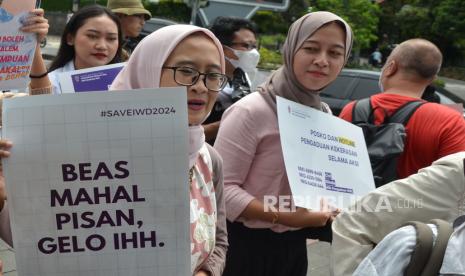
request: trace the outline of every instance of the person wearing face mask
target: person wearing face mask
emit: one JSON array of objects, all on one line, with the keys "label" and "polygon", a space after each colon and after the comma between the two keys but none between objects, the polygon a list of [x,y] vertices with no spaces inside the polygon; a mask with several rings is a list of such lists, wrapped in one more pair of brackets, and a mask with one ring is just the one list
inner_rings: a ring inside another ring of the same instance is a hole
[{"label": "person wearing face mask", "polygon": [[[352,30],[343,19],[331,12],[314,12],[303,16],[292,24],[283,47],[283,65],[258,87],[258,92],[249,95],[237,102],[225,111],[214,147],[224,159],[224,183],[229,245],[223,276],[237,275],[246,276],[306,276],[308,267],[306,238],[315,238],[331,241],[331,221],[339,213],[325,210],[308,210],[304,208],[288,209],[294,207],[294,203],[289,200],[291,192],[284,162],[277,116],[276,95],[330,114],[331,112],[327,104],[322,102],[318,92],[335,80],[347,61],[352,45]],[[275,210],[268,208],[269,199],[273,199]]]},{"label": "person wearing face mask", "polygon": [[[436,77],[440,69],[442,61],[442,55],[439,49],[432,43],[423,39],[410,39],[397,46],[388,58],[383,68],[379,81],[379,86],[382,93],[370,97],[371,104],[374,111],[374,123],[379,124],[383,122],[386,116],[390,116],[401,107],[412,101],[420,101],[425,90]],[[397,171],[397,177],[401,179],[417,173],[419,169],[429,166],[436,160],[447,155],[465,150],[465,121],[461,114],[448,107],[436,103],[428,102],[419,107],[413,114],[406,125],[407,137],[405,142],[404,151],[398,160]],[[353,101],[343,108],[339,116],[351,123],[354,105]]]},{"label": "person wearing face mask", "polygon": [[255,24],[249,20],[235,17],[217,17],[210,27],[210,29],[220,41],[223,45],[223,49],[226,62],[226,71],[229,81],[227,85],[219,94],[214,107],[211,113],[204,124],[206,140],[209,144],[213,145],[219,128],[221,117],[225,110],[235,102],[247,95],[251,93],[251,82],[257,71],[256,67],[260,59],[260,55],[257,49],[256,28]]}]

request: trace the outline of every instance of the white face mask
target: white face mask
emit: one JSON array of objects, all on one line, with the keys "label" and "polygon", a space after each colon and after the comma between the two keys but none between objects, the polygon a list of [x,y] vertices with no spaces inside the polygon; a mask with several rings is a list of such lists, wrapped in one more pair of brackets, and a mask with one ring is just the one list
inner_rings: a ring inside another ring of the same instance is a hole
[{"label": "white face mask", "polygon": [[236,68],[240,68],[244,70],[245,72],[250,71],[254,71],[256,68],[260,59],[260,55],[258,51],[254,49],[247,51],[233,49],[229,47],[228,48],[238,57],[237,61],[236,59],[231,59],[227,57],[224,57]]}]

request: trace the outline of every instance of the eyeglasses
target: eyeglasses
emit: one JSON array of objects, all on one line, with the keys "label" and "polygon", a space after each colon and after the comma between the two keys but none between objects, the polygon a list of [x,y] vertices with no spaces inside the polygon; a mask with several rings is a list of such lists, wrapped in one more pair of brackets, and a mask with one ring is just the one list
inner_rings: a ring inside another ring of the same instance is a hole
[{"label": "eyeglasses", "polygon": [[246,49],[249,50],[257,49],[258,48],[257,44],[253,43],[239,42],[231,42],[231,45],[229,46],[238,46]]},{"label": "eyeglasses", "polygon": [[202,73],[195,69],[194,68],[182,66],[178,67],[174,67],[164,66],[163,69],[169,69],[173,70],[174,74],[174,79],[177,84],[184,86],[190,86],[196,84],[200,77],[200,76],[204,75],[203,81],[206,88],[211,91],[218,92],[222,90],[225,86],[227,84],[228,78],[225,74],[211,72],[209,73]]}]

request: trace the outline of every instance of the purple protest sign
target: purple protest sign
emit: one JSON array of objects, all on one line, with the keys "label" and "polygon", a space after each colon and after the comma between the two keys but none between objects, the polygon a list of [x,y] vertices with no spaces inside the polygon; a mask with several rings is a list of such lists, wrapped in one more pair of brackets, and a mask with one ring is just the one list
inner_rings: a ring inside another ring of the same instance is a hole
[{"label": "purple protest sign", "polygon": [[75,92],[98,91],[107,91],[112,82],[121,69],[123,67],[116,67],[118,68],[113,68],[97,71],[72,75],[72,79],[74,90]]},{"label": "purple protest sign", "polygon": [[65,72],[59,74],[58,77],[62,93],[86,92],[95,91],[105,91],[109,90],[109,87],[119,72],[123,67],[125,63],[117,63],[108,65],[89,68]]}]

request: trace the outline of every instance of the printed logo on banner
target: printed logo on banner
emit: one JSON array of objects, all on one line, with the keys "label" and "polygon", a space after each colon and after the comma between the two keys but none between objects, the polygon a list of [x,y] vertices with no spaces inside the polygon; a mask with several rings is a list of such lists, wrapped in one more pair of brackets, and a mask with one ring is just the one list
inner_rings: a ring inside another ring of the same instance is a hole
[{"label": "printed logo on banner", "polygon": [[288,113],[289,113],[294,116],[299,118],[306,119],[311,118],[310,114],[304,110],[300,110],[296,108],[293,109],[289,104],[288,109]]},{"label": "printed logo on banner", "polygon": [[75,92],[100,91],[107,91],[116,76],[123,67],[117,67],[115,68],[111,68],[98,71],[78,74],[73,76],[73,84]]}]

